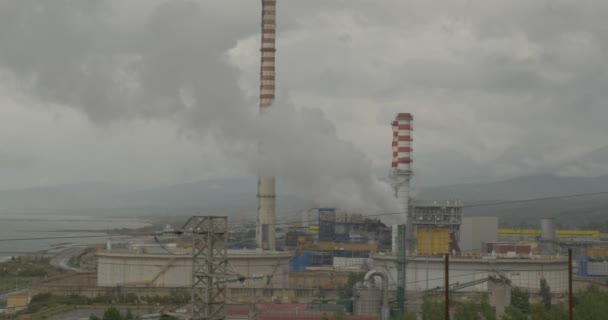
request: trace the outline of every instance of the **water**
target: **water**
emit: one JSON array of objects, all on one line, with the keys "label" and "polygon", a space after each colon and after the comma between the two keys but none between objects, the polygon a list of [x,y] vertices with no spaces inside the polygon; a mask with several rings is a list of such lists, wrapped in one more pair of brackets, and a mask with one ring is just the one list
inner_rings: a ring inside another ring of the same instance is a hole
[{"label": "water", "polygon": [[[74,245],[104,244],[108,238],[115,238],[120,237],[115,235],[107,235],[106,231],[117,228],[127,228],[132,229],[151,225],[147,222],[142,220],[101,218],[72,216],[0,216],[0,261],[10,259],[11,256],[24,255],[45,251],[56,252],[67,246]],[[25,240],[33,238],[56,238],[54,239],[47,239]]]}]

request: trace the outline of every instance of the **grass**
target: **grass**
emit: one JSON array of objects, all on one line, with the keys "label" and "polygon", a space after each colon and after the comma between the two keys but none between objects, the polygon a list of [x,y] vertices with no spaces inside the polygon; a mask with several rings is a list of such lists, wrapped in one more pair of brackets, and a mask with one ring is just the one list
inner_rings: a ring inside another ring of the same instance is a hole
[{"label": "grass", "polygon": [[44,257],[19,257],[14,260],[0,263],[0,292],[10,291],[15,289],[16,283],[18,288],[24,288],[30,284],[48,277],[64,273],[64,271],[50,265],[50,258]]}]

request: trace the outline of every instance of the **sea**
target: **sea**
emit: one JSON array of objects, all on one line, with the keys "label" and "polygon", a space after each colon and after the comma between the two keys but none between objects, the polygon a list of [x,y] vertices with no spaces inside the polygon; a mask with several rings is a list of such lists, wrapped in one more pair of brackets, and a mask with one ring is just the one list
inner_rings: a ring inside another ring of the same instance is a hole
[{"label": "sea", "polygon": [[123,238],[123,236],[107,234],[109,230],[120,228],[134,229],[150,225],[149,221],[134,219],[99,218],[88,216],[64,216],[28,215],[10,216],[0,215],[0,261],[5,261],[15,256],[21,256],[43,254],[50,254],[58,252],[69,246],[80,245],[104,244],[109,239]]}]

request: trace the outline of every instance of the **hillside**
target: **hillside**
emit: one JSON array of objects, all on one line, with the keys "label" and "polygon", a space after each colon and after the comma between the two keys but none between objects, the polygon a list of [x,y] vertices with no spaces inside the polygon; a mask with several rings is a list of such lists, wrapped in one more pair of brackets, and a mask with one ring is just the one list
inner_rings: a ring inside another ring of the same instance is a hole
[{"label": "hillside", "polygon": [[[465,184],[439,187],[423,188],[415,197],[419,199],[462,199],[468,205],[489,204],[499,202],[559,196],[599,192],[608,192],[608,176],[594,177],[561,177],[553,175],[532,175],[492,183],[472,184]],[[525,226],[537,226],[539,217],[555,217],[563,226],[583,227],[589,224],[602,222],[608,220],[608,195],[598,195],[573,198],[555,199],[491,206],[465,208],[465,214],[473,216],[497,216],[502,224]]]},{"label": "hillside", "polygon": [[[185,216],[199,213],[208,214],[230,214],[238,212],[245,216],[254,216],[256,205],[256,179],[252,177],[238,177],[200,181],[190,183],[159,187],[146,188],[102,183],[86,183],[14,190],[0,191],[0,215],[47,214],[72,214],[126,216],[132,217],[154,215],[181,215]],[[281,208],[306,208],[311,206],[307,201],[288,195],[278,194],[277,205],[280,213]]]}]

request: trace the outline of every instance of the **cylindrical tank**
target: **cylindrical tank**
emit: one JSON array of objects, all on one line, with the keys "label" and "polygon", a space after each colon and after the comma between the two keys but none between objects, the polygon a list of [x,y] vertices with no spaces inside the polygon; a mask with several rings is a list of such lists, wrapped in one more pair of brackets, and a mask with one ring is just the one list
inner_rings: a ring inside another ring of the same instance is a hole
[{"label": "cylindrical tank", "polygon": [[542,218],[541,221],[541,254],[546,255],[551,255],[555,254],[555,241],[556,237],[555,218]]},{"label": "cylindrical tank", "polygon": [[382,290],[378,287],[372,284],[374,283],[370,283],[365,285],[360,284],[354,288],[354,309],[355,315],[380,315],[381,311],[382,297]]},{"label": "cylindrical tank", "polygon": [[545,218],[541,219],[541,240],[548,241],[554,241],[555,239],[556,230],[555,225],[555,219],[553,218]]}]

